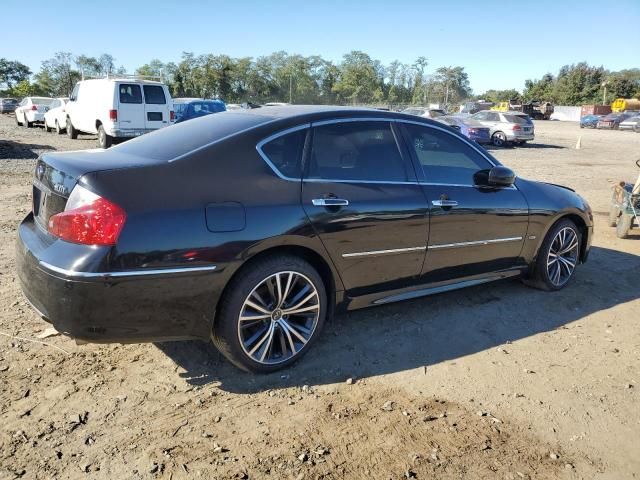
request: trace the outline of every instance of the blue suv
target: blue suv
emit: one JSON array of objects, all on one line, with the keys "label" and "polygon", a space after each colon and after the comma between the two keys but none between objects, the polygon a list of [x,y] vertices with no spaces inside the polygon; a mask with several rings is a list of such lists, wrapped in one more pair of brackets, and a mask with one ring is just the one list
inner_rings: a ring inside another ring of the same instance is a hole
[{"label": "blue suv", "polygon": [[173,99],[175,115],[176,118],[175,123],[180,123],[191,119],[200,117],[215,113],[226,111],[226,107],[224,102],[220,100],[211,100],[187,98],[179,98],[177,99]]}]

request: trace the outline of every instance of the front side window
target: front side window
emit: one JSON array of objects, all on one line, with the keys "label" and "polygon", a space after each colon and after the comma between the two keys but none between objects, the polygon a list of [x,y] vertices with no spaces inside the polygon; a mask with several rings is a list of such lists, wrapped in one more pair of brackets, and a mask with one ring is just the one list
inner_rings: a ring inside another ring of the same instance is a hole
[{"label": "front side window", "polygon": [[432,183],[454,185],[474,185],[473,175],[480,170],[491,168],[492,166],[477,150],[453,135],[433,128],[407,124],[405,126],[410,146],[423,169],[424,176],[427,183]]},{"label": "front side window", "polygon": [[280,136],[262,145],[261,152],[278,171],[282,176],[290,178],[301,178],[301,165],[303,152],[307,129],[301,129],[296,131]]},{"label": "front side window", "polygon": [[163,87],[155,85],[145,85],[143,86],[145,101],[146,104],[166,104],[166,99]]},{"label": "front side window", "polygon": [[499,113],[495,112],[489,112],[487,115],[487,120],[496,122],[500,121],[500,117]]},{"label": "front side window", "polygon": [[134,84],[119,84],[119,95],[120,103],[131,104],[142,104],[142,95],[140,85]]},{"label": "front side window", "polygon": [[390,124],[385,121],[356,121],[331,124],[315,127],[313,133],[313,139],[307,177],[313,179],[395,182],[408,180],[407,169],[398,149]]}]

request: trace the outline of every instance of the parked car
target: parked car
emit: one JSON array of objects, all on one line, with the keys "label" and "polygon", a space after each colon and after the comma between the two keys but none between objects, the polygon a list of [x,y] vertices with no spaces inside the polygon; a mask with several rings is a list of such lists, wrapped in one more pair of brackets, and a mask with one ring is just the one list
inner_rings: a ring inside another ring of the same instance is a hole
[{"label": "parked car", "polygon": [[640,132],[640,114],[636,114],[636,116],[633,116],[619,123],[619,130],[631,130],[636,132]]},{"label": "parked car", "polygon": [[59,135],[66,129],[66,115],[65,107],[69,100],[67,97],[61,97],[53,100],[44,116],[44,127],[46,132],[50,132],[54,128]]},{"label": "parked car", "polygon": [[12,98],[1,98],[0,101],[0,113],[13,113],[18,105],[18,101],[16,99]]},{"label": "parked car", "polygon": [[43,123],[44,119],[44,115],[47,111],[53,99],[48,97],[25,97],[15,109],[15,118],[16,124],[30,128],[37,123]]},{"label": "parked car", "polygon": [[578,264],[587,260],[593,233],[592,212],[586,201],[570,188],[518,178],[480,146],[455,131],[427,119],[368,109],[318,106],[288,106],[236,111],[231,114],[211,115],[163,129],[107,150],[44,153],[35,166],[33,209],[20,224],[16,265],[21,286],[31,305],[61,332],[86,342],[126,342],[211,338],[223,354],[242,369],[265,373],[291,364],[307,352],[334,311],[385,304],[509,277],[522,277],[527,284],[545,290],[560,290],[571,280]]},{"label": "parked car", "polygon": [[434,109],[423,107],[411,107],[402,111],[402,113],[413,115],[425,118],[431,118],[431,119],[446,115],[445,111],[441,109]]},{"label": "parked car", "polygon": [[108,78],[84,80],[77,83],[65,108],[67,114],[66,121],[67,135],[74,140],[80,132],[97,134],[99,147],[108,148],[116,141],[138,136],[172,124],[174,120],[174,114],[172,100],[167,86],[159,82],[131,78],[109,77]]},{"label": "parked car", "polygon": [[175,123],[179,123],[188,120],[215,113],[226,111],[226,105],[220,100],[214,100],[181,98],[179,99],[173,99],[173,102],[175,114]]},{"label": "parked car", "polygon": [[618,129],[621,122],[622,122],[632,117],[635,114],[624,112],[612,112],[601,119],[597,122],[596,129]]},{"label": "parked car", "polygon": [[471,116],[471,118],[479,122],[484,126],[490,129],[491,140],[492,144],[499,147],[504,146],[510,143],[521,145],[528,141],[534,140],[534,126],[532,121],[528,115],[515,111],[481,111]]},{"label": "parked car", "polygon": [[580,128],[596,128],[598,121],[604,117],[604,115],[596,115],[590,114],[588,115],[582,116],[580,119]]},{"label": "parked car", "polygon": [[436,121],[443,123],[458,130],[458,131],[471,140],[478,142],[476,143],[485,144],[491,142],[490,129],[484,126],[478,121],[468,117],[447,116],[436,117]]}]

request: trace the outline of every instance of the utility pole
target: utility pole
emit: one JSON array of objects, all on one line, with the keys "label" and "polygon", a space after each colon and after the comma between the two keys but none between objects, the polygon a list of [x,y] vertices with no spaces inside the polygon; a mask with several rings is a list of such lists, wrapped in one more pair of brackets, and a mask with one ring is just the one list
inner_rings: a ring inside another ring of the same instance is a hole
[{"label": "utility pole", "polygon": [[606,80],[602,82],[603,92],[603,100],[602,104],[605,105],[606,105],[606,96],[608,80],[607,82]]}]

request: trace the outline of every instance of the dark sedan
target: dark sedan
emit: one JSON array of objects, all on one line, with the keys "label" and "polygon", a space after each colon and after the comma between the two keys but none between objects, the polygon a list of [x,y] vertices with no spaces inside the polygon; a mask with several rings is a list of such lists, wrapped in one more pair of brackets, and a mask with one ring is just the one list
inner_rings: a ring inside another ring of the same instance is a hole
[{"label": "dark sedan", "polygon": [[37,162],[33,184],[33,209],[18,228],[17,269],[23,292],[37,311],[62,332],[85,342],[131,342],[210,338],[230,362],[250,372],[268,372],[292,363],[308,350],[333,312],[384,304],[511,277],[522,277],[527,284],[546,290],[559,290],[571,280],[578,264],[587,260],[593,231],[592,212],[583,198],[566,187],[520,179],[485,150],[455,131],[433,121],[403,114],[353,108],[288,106],[237,111],[197,119],[154,132],[106,151],[45,153]]},{"label": "dark sedan", "polygon": [[486,144],[491,143],[490,129],[479,122],[469,117],[442,116],[436,118],[436,121],[443,123],[457,130],[469,139],[481,144]]},{"label": "dark sedan", "polygon": [[12,98],[0,98],[0,113],[10,113],[14,112],[17,107],[19,102],[16,99]]},{"label": "dark sedan", "polygon": [[621,122],[625,121],[633,116],[633,113],[621,112],[615,113],[615,112],[607,115],[602,118],[597,122],[596,127],[598,129],[618,129]]}]

